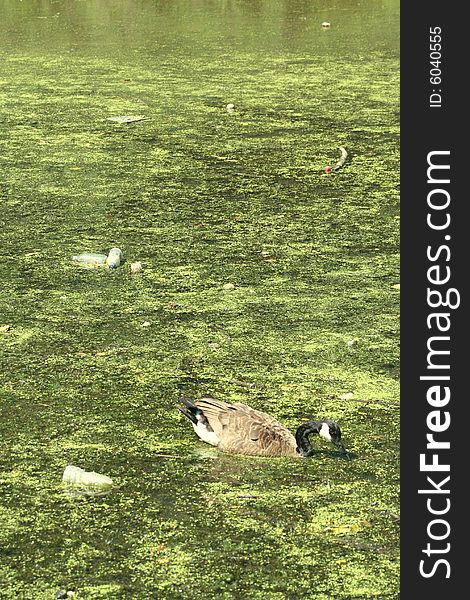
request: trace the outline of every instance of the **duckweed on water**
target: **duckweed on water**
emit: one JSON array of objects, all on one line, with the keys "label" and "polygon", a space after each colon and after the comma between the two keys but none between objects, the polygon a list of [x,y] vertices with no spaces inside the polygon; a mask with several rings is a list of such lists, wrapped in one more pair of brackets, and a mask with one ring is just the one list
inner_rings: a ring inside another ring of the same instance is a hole
[{"label": "duckweed on water", "polygon": [[[0,30],[3,65],[0,108],[1,132],[0,355],[1,369],[0,598],[51,599],[58,590],[75,590],[75,598],[252,599],[398,599],[398,588],[398,250],[398,2],[283,2],[160,2],[117,0],[111,6],[98,0],[18,2],[6,0]],[[303,420],[326,417],[339,421],[352,462],[336,457],[326,442],[314,440],[320,452],[310,460],[266,459],[226,455],[200,443],[176,407],[180,396],[197,397],[208,392],[270,412],[294,431]],[[62,472],[68,463],[111,476],[114,486],[108,495],[97,497],[69,496],[61,485]],[[82,252],[121,247],[128,264],[118,269],[79,269],[69,258]],[[324,167],[337,161],[339,146],[348,149],[348,160],[340,170],[326,175]],[[118,125],[107,120],[118,115],[146,115],[146,120]],[[138,260],[146,267],[135,277],[128,266]]]}]

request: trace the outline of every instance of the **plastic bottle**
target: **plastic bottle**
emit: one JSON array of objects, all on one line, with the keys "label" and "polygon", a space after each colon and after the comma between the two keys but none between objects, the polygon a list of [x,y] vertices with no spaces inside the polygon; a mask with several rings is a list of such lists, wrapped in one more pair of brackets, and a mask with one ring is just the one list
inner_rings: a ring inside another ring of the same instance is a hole
[{"label": "plastic bottle", "polygon": [[123,254],[121,250],[118,248],[112,248],[109,253],[106,259],[106,263],[109,267],[110,268],[116,268],[120,265],[123,258]]},{"label": "plastic bottle", "polygon": [[113,484],[112,479],[104,475],[94,472],[88,472],[81,468],[69,464],[65,469],[63,474],[62,481],[67,484],[87,488],[94,488],[105,489],[110,488]]},{"label": "plastic bottle", "polygon": [[94,266],[100,266],[105,264],[107,259],[106,255],[97,253],[92,253],[87,252],[71,257],[74,261],[85,265]]}]

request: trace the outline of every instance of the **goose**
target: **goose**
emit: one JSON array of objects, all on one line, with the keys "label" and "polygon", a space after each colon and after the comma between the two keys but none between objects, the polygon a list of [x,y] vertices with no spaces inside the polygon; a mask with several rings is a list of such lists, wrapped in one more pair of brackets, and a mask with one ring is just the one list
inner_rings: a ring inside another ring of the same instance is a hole
[{"label": "goose", "polygon": [[254,409],[247,405],[240,403],[229,404],[210,395],[206,395],[195,403],[186,398],[181,398],[182,406],[178,407],[181,413],[188,418],[200,439],[226,452],[256,456],[271,457],[280,456],[304,458],[314,455],[315,451],[310,444],[309,435],[315,433],[333,443],[346,457],[350,458],[341,440],[341,430],[337,423],[331,420],[312,420],[302,424],[297,430],[295,436],[283,425],[270,415]]}]

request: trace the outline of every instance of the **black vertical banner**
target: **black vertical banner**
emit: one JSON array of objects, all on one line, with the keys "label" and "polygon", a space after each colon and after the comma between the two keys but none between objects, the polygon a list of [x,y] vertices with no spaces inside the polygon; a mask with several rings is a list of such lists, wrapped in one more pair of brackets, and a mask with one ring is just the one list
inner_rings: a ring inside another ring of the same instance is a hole
[{"label": "black vertical banner", "polygon": [[463,183],[470,171],[468,143],[469,130],[468,109],[464,106],[467,86],[465,62],[468,33],[464,32],[464,19],[456,4],[432,2],[401,4],[401,181],[401,208],[402,224],[401,241],[402,273],[401,277],[402,351],[401,425],[402,476],[401,499],[401,598],[406,600],[415,598],[442,599],[444,593],[459,596],[467,588],[465,540],[468,530],[466,478],[469,471],[466,444],[470,434],[466,431],[468,395],[464,379],[467,369],[467,337],[470,330],[468,308],[468,220],[466,208],[470,201]]}]

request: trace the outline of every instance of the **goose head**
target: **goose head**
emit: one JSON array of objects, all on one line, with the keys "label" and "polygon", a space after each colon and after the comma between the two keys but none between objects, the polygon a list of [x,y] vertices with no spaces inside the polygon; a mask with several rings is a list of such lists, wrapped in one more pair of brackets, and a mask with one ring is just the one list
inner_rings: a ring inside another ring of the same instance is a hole
[{"label": "goose head", "polygon": [[323,420],[319,421],[309,421],[303,424],[298,428],[296,433],[297,451],[302,457],[311,457],[315,452],[309,440],[310,434],[315,433],[321,437],[329,441],[339,450],[349,458],[350,458],[341,439],[341,431],[339,425],[335,422],[331,420]]}]

